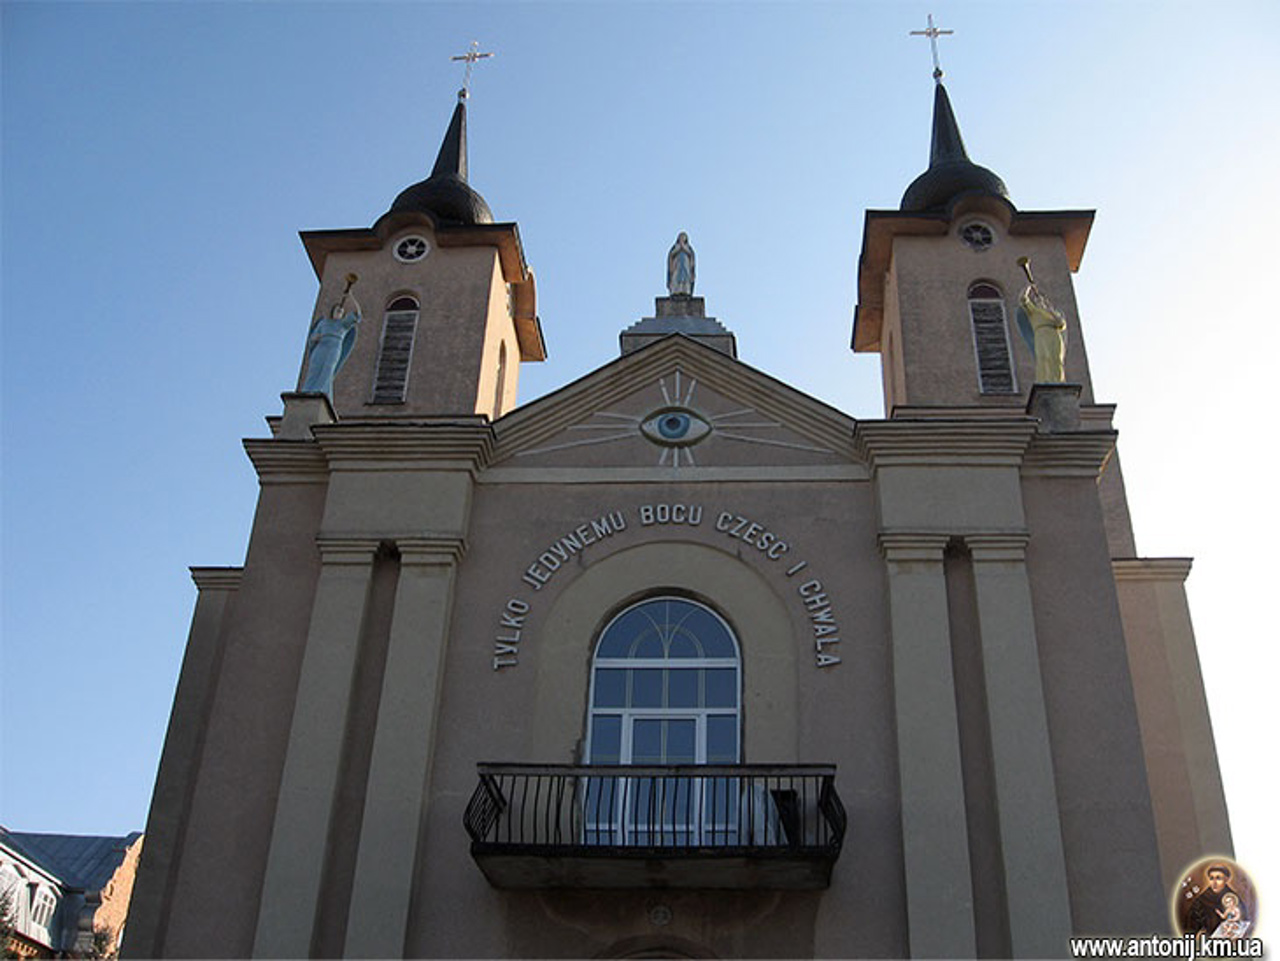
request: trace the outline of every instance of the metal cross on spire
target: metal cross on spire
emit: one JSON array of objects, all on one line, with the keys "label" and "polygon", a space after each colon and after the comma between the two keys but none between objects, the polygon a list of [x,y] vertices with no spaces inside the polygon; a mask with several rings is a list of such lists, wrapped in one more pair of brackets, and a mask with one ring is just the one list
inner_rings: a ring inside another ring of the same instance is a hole
[{"label": "metal cross on spire", "polygon": [[934,67],[933,76],[936,82],[940,82],[943,76],[943,72],[940,66],[938,52],[937,37],[945,35],[951,35],[955,32],[950,29],[940,29],[934,25],[932,14],[927,14],[927,29],[910,31],[910,35],[926,36],[930,40]]},{"label": "metal cross on spire", "polygon": [[475,63],[480,60],[492,57],[494,53],[488,52],[480,52],[478,41],[473,40],[468,51],[464,54],[451,57],[451,61],[465,61],[466,65],[463,85],[457,94],[460,101],[468,98],[472,69]]}]

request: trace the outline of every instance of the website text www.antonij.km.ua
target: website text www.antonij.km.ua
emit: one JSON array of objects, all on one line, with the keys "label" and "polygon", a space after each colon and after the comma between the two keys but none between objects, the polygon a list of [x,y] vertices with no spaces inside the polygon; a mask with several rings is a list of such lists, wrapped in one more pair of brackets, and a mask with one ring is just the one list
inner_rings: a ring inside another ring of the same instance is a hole
[{"label": "website text www.antonij.km.ua", "polygon": [[1206,938],[1187,935],[1180,937],[1075,937],[1070,940],[1071,955],[1076,958],[1157,958],[1176,959],[1221,958],[1260,958],[1264,956],[1264,947],[1261,938],[1226,939],[1222,938]]}]

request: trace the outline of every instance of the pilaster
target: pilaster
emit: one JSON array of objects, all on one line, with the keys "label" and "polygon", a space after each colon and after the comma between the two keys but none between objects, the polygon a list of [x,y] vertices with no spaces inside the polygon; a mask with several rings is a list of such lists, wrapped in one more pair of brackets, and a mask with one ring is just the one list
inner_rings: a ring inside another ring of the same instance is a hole
[{"label": "pilaster", "polygon": [[343,954],[348,957],[400,957],[404,952],[416,860],[430,795],[430,775],[450,623],[455,573],[465,545],[456,537],[399,538],[400,568],[367,787]]},{"label": "pilaster", "polygon": [[175,883],[178,873],[210,711],[221,665],[226,614],[243,577],[242,567],[193,567],[190,572],[199,591],[157,774],[146,832],[147,857],[139,863],[139,879],[130,905],[125,957],[163,957],[166,953],[165,942]]},{"label": "pilaster", "polygon": [[1024,533],[977,533],[964,537],[972,558],[993,769],[1012,952],[1015,957],[1060,957],[1066,950],[1071,931],[1070,907],[1058,804],[1025,551],[1029,537]]},{"label": "pilaster", "polygon": [[1190,558],[1127,558],[1112,560],[1133,682],[1161,858],[1161,871],[1166,884],[1174,884],[1187,864],[1206,852],[1231,853],[1233,846],[1217,755],[1185,589],[1192,563]]},{"label": "pilaster", "polygon": [[893,667],[909,946],[912,957],[976,957],[971,873],[943,555],[949,537],[942,533],[882,532],[878,540],[888,568]]},{"label": "pilaster", "polygon": [[253,957],[303,957],[310,954],[350,705],[354,669],[378,540],[357,538],[318,538],[322,561],[302,665],[267,860]]}]

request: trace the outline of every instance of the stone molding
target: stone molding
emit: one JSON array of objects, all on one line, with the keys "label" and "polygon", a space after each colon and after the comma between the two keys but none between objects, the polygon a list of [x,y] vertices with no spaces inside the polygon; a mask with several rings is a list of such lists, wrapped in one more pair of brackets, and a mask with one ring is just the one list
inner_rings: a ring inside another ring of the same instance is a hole
[{"label": "stone molding", "polygon": [[1112,454],[1118,434],[1115,430],[1081,431],[1063,434],[1038,433],[1032,440],[1022,466],[1022,476],[1079,477],[1098,477]]},{"label": "stone molding", "polygon": [[986,562],[1011,561],[1020,562],[1025,560],[1027,546],[1031,535],[1025,531],[1009,531],[1007,532],[984,532],[963,535],[964,544],[968,547],[974,562]]},{"label": "stone molding", "polygon": [[1029,532],[1022,530],[969,532],[907,531],[884,530],[876,536],[882,554],[887,561],[941,561],[946,546],[954,539],[962,540],[971,553],[975,562],[1002,561],[1023,561],[1030,538]]},{"label": "stone molding", "polygon": [[326,483],[328,478],[328,461],[314,441],[262,439],[245,439],[242,443],[257,473],[261,484],[314,483]]},{"label": "stone molding", "polygon": [[492,428],[483,421],[471,424],[450,420],[436,423],[417,421],[410,423],[343,423],[314,428],[316,442],[330,469],[380,471],[391,469],[449,469],[464,470],[474,475],[488,463],[492,455],[494,440]]},{"label": "stone molding", "polygon": [[372,564],[375,554],[382,543],[382,539],[368,537],[320,535],[315,538],[324,564],[349,564],[353,565]]},{"label": "stone molding", "polygon": [[[477,484],[544,484],[567,485],[576,484],[645,483],[671,484],[673,470],[669,467],[522,467],[505,465],[487,470],[477,477]],[[733,482],[738,483],[805,483],[843,481],[864,482],[870,480],[870,474],[862,464],[851,463],[835,465],[694,466],[680,468],[679,479],[681,483]]]},{"label": "stone molding", "polygon": [[854,450],[867,461],[873,473],[883,467],[913,466],[933,468],[944,466],[971,466],[1016,467],[1021,465],[1028,446],[1035,434],[1035,423],[1026,417],[1001,421],[943,420],[917,420],[859,421],[854,432]]},{"label": "stone molding", "polygon": [[889,562],[934,562],[941,563],[946,545],[952,539],[952,534],[933,532],[898,531],[881,531],[877,536],[878,545],[885,560]]},{"label": "stone molding", "polygon": [[1112,558],[1112,567],[1116,580],[1145,581],[1171,581],[1179,583],[1184,582],[1192,567],[1193,562],[1192,558]]},{"label": "stone molding", "polygon": [[244,567],[192,567],[188,568],[192,578],[200,592],[213,591],[229,591],[233,592],[239,589],[242,582]]},{"label": "stone molding", "polygon": [[463,538],[445,535],[432,535],[428,534],[394,538],[399,553],[402,565],[449,566],[456,565],[464,555],[466,550],[466,543]]}]

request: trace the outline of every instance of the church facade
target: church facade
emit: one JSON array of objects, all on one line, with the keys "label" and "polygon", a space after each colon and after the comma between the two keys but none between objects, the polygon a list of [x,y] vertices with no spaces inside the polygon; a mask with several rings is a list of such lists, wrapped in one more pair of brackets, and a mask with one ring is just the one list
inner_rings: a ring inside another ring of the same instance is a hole
[{"label": "church facade", "polygon": [[695,254],[683,234],[669,255],[667,296],[621,335],[620,357],[534,403],[515,405],[519,365],[546,357],[532,273],[515,224],[498,222],[466,178],[465,101],[460,99],[431,177],[406,189],[372,227],[303,233],[320,286],[306,359],[269,437],[244,442],[262,485],[244,566],[192,568],[199,593],[153,801],[125,947],[128,956],[705,957],[1064,956],[1072,934],[1169,933],[1169,891],[1187,863],[1232,847],[1184,588],[1189,560],[1136,556],[1108,405],[1094,397],[1072,285],[1090,231],[1092,212],[1018,210],[997,175],[969,161],[942,83],[935,90],[931,163],[895,209],[866,213],[852,348],[881,354],[886,418],[859,421],[737,360],[734,338],[695,294]]}]

